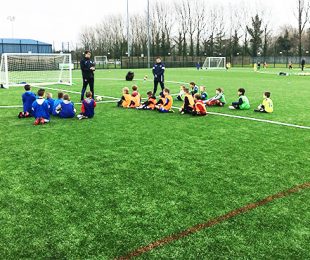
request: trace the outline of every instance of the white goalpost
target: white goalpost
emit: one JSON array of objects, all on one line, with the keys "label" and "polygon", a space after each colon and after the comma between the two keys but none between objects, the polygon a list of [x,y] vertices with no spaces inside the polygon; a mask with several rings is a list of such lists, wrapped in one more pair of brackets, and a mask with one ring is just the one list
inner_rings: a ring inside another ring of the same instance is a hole
[{"label": "white goalpost", "polygon": [[94,59],[94,61],[96,65],[106,65],[108,64],[108,60],[107,56],[95,56]]},{"label": "white goalpost", "polygon": [[8,88],[11,86],[19,86],[27,84],[40,85],[48,85],[57,84],[72,85],[72,71],[73,67],[72,65],[71,54],[44,54],[22,53],[5,53],[1,55],[0,76],[0,83],[4,88]]},{"label": "white goalpost", "polygon": [[204,69],[226,69],[226,57],[207,57],[202,67]]}]

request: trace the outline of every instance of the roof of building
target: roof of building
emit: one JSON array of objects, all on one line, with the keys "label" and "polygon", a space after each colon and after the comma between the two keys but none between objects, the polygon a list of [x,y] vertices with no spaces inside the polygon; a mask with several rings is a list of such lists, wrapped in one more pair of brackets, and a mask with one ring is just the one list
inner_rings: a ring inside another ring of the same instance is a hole
[{"label": "roof of building", "polygon": [[39,41],[38,41],[31,39],[27,39],[11,38],[0,38],[0,45],[1,43],[8,44],[23,44],[38,45],[36,44],[43,45],[53,45],[48,43],[47,43]]}]

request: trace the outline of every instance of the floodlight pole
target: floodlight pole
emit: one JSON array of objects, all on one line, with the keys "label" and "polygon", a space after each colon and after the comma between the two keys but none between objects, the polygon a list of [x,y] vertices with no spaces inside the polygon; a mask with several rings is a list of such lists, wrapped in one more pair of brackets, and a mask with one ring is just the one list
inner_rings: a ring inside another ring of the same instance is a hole
[{"label": "floodlight pole", "polygon": [[12,38],[14,38],[14,23],[16,19],[16,17],[14,16],[8,16],[7,19],[8,20],[11,22],[11,28]]},{"label": "floodlight pole", "polygon": [[127,0],[127,36],[128,48],[127,52],[129,58],[130,56],[130,24],[129,9],[129,0]]},{"label": "floodlight pole", "polygon": [[147,0],[147,25],[148,29],[147,27],[148,32],[146,33],[148,33],[147,38],[147,52],[148,52],[147,54],[148,68],[150,68],[150,62],[151,64],[150,57],[150,40],[151,42],[150,35],[150,4],[149,0]]}]

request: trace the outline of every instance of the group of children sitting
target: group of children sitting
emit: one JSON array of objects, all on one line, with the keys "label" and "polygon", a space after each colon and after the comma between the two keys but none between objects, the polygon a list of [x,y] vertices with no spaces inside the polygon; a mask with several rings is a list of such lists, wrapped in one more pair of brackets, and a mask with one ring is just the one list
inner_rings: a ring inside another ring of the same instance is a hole
[{"label": "group of children sitting", "polygon": [[[58,99],[53,99],[52,94],[48,92],[45,100],[45,89],[39,89],[36,96],[31,90],[31,85],[24,85],[25,92],[22,96],[23,108],[23,112],[20,112],[18,116],[20,118],[25,118],[34,117],[35,119],[34,125],[44,124],[50,122],[51,115],[57,117],[65,119],[66,118],[75,118],[76,110],[74,104],[70,99],[70,96],[61,92],[58,93]],[[87,91],[86,95],[86,99],[83,100],[81,107],[81,113],[77,116],[79,120],[80,119],[84,119],[93,118],[95,113],[96,102],[92,97],[92,93]]]},{"label": "group of children sitting", "polygon": [[[180,109],[180,114],[190,114],[196,116],[203,116],[207,115],[207,107],[217,106],[223,107],[227,104],[223,88],[216,88],[216,96],[209,98],[209,97],[205,86],[198,87],[194,82],[190,82],[190,89],[185,86],[180,86],[180,92],[175,99],[178,101],[182,101],[183,105]],[[131,95],[128,87],[123,89],[123,94],[120,101],[118,103],[118,107],[151,110],[157,110],[162,113],[174,112],[172,109],[173,103],[173,99],[168,88],[165,88],[161,94],[158,101],[151,91],[147,92],[148,100],[142,103],[140,94],[137,86],[133,86]],[[251,108],[249,100],[246,96],[244,88],[239,88],[238,93],[239,99],[230,106],[229,109],[234,110],[248,110]],[[273,102],[270,97],[271,93],[266,91],[263,96],[263,101],[254,112],[273,113]]]},{"label": "group of children sitting", "polygon": [[[36,96],[31,90],[31,85],[24,85],[25,92],[22,96],[23,106],[23,112],[19,113],[18,117],[21,118],[35,117],[34,125],[44,124],[49,122],[52,115],[61,118],[74,118],[76,113],[74,103],[70,101],[70,96],[61,92],[58,93],[58,99],[53,99],[52,94],[48,92],[45,98],[45,89],[39,89]],[[194,116],[207,116],[207,107],[216,106],[222,107],[226,105],[226,100],[224,92],[222,88],[217,88],[215,97],[209,98],[204,86],[198,87],[194,82],[190,82],[190,88],[181,85],[180,91],[175,100],[182,101],[183,105],[180,109],[180,114],[190,114]],[[147,100],[143,103],[137,86],[133,86],[131,95],[128,87],[124,87],[121,100],[117,103],[118,107],[139,109],[144,110],[156,110],[162,113],[167,113],[174,112],[173,107],[173,99],[168,88],[165,87],[158,100],[151,91],[147,92]],[[77,115],[78,119],[94,118],[96,103],[92,96],[92,92],[86,92],[86,99],[82,100],[81,113]],[[245,96],[245,89],[241,87],[238,91],[239,99],[230,106],[229,109],[250,110],[250,105],[249,99]],[[270,92],[265,92],[263,101],[254,112],[273,113],[273,103],[270,97]]]},{"label": "group of children sitting", "polygon": [[[165,88],[160,95],[159,99],[156,98],[152,91],[147,92],[147,99],[143,104],[141,100],[141,96],[138,91],[138,87],[133,85],[131,95],[128,87],[124,88],[121,99],[118,103],[118,107],[139,109],[144,110],[156,110],[162,113],[174,113],[173,106],[173,99],[168,88]],[[202,99],[201,95],[197,92],[194,96],[187,87],[184,90],[184,103],[180,111],[183,114],[188,113],[193,115],[202,116],[207,115],[207,111]]]}]

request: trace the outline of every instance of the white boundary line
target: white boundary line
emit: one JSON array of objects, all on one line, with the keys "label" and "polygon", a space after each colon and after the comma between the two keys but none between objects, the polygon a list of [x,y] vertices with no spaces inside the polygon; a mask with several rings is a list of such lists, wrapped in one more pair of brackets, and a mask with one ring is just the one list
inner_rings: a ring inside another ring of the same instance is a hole
[{"label": "white boundary line", "polygon": [[[310,126],[303,126],[292,124],[275,121],[260,119],[250,117],[246,117],[233,115],[221,113],[215,112],[206,112],[209,113],[207,114],[220,116],[227,117],[241,119],[252,121],[267,123],[272,124],[284,126],[297,128],[301,129],[305,129],[310,130]],[[178,107],[171,107],[175,109],[181,109]]]},{"label": "white boundary line", "polygon": [[[102,80],[117,81],[123,81],[129,83],[131,82],[129,82],[124,79],[107,78],[97,78],[95,79]],[[183,82],[173,81],[169,81],[165,80],[165,82],[169,83],[182,84],[188,84],[190,83]],[[135,81],[144,81],[144,79],[135,79]],[[151,80],[146,80],[146,82],[154,82]],[[81,79],[79,78],[72,78],[75,79]]]},{"label": "white boundary line", "polygon": [[[19,105],[13,105],[9,106],[0,106],[0,109],[12,109],[19,108],[23,108],[23,106]],[[112,103],[116,103],[116,100],[110,100],[108,101],[96,101],[97,104],[105,104]],[[75,105],[79,105],[83,104],[79,102],[78,103],[74,103]]]},{"label": "white boundary line", "polygon": [[[69,93],[78,94],[80,95],[82,93],[80,92],[68,90],[55,88],[45,87],[43,88],[46,89],[57,91],[61,91]],[[95,97],[98,96],[96,97],[100,96],[101,97],[115,100],[119,100],[119,98],[112,97],[108,96],[95,95]],[[37,86],[33,86],[31,87],[42,88],[38,86]]]},{"label": "white boundary line", "polygon": [[[260,119],[250,117],[246,117],[233,115],[215,112],[208,112],[208,114],[212,115],[216,115],[218,116],[234,118],[252,121],[260,122],[278,125],[284,126],[310,130],[310,126],[303,126],[292,124],[275,121]],[[46,87],[45,89],[68,92],[69,93],[80,94],[80,92],[64,90],[65,89],[59,89]],[[120,99],[118,98],[106,96],[102,96],[100,97],[113,99],[113,101],[107,101],[97,102],[100,103],[114,103],[115,101]],[[0,106],[0,108],[19,108],[23,106],[21,106]],[[171,107],[178,110],[181,108],[177,107]],[[113,79],[116,80],[121,80],[119,79]],[[77,104],[81,104],[79,103],[74,103]],[[35,87],[37,86],[32,86]]]}]

